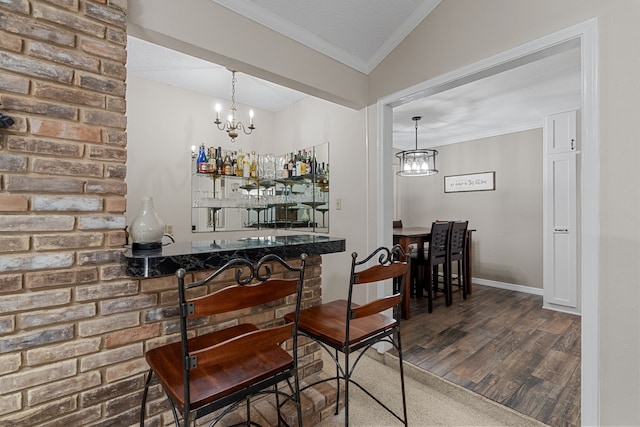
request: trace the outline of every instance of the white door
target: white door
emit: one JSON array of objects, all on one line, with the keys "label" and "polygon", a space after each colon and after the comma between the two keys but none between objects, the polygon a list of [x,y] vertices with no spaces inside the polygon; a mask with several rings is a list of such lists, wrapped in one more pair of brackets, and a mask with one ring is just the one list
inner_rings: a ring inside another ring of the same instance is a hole
[{"label": "white door", "polygon": [[545,181],[544,202],[544,275],[544,285],[543,302],[545,307],[579,314],[578,250],[577,237],[579,233],[577,217],[577,157],[579,153],[576,136],[576,111],[549,116],[546,121],[545,130],[544,177]]}]

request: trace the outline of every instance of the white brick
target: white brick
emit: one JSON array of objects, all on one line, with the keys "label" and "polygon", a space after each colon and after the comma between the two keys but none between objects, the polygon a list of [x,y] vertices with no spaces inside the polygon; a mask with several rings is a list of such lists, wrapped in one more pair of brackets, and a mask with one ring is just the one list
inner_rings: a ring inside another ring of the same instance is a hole
[{"label": "white brick", "polygon": [[104,350],[99,353],[90,355],[80,359],[80,372],[85,372],[109,365],[138,358],[144,356],[143,343],[137,343],[125,347],[121,347],[111,350]]},{"label": "white brick", "polygon": [[134,327],[139,325],[139,313],[134,312],[124,314],[95,318],[95,320],[85,321],[78,324],[78,334],[83,337],[96,335],[116,330]]},{"label": "white brick", "polygon": [[101,375],[97,372],[80,375],[53,383],[30,389],[27,393],[27,405],[32,406],[68,395],[97,386],[101,384]]},{"label": "white brick", "polygon": [[6,375],[0,378],[0,389],[2,393],[7,393],[23,389],[31,388],[34,386],[43,384],[74,376],[77,372],[75,360],[69,360],[60,363],[48,365],[46,367],[23,370],[15,374]]},{"label": "white brick", "polygon": [[117,215],[109,215],[105,216],[83,216],[79,218],[78,228],[82,230],[93,229],[124,229],[126,222],[126,217],[123,215],[115,216]]},{"label": "white brick", "polygon": [[0,356],[0,376],[8,373],[17,371],[21,365],[21,358],[20,354],[10,354],[12,355]]},{"label": "white brick", "polygon": [[124,282],[108,282],[91,285],[80,286],[76,288],[75,295],[76,302],[77,301],[98,300],[107,298],[120,297],[127,295],[133,295],[138,293],[138,281],[126,281]]},{"label": "white brick", "polygon": [[32,210],[37,211],[70,211],[93,212],[100,212],[103,208],[103,198],[76,197],[54,196],[33,196],[32,201]]},{"label": "white brick", "polygon": [[64,231],[73,230],[75,223],[75,219],[73,216],[51,215],[0,215],[0,231],[15,232],[57,231]]},{"label": "white brick", "polygon": [[55,269],[68,267],[72,265],[74,261],[74,253],[51,253],[49,254],[7,255],[0,257],[0,272],[23,270]]},{"label": "white brick", "polygon": [[35,348],[26,352],[26,361],[29,366],[33,366],[76,357],[87,354],[100,351],[101,337],[89,339],[76,339],[71,342],[67,342],[62,344]]},{"label": "white brick", "polygon": [[22,403],[22,393],[15,393],[7,396],[0,397],[0,416],[11,412],[14,412],[21,409]]},{"label": "white brick", "polygon": [[94,304],[82,304],[58,309],[46,310],[42,310],[21,314],[18,317],[18,323],[20,328],[30,328],[62,322],[67,322],[95,316],[96,312],[96,308]]},{"label": "white brick", "polygon": [[26,310],[36,310],[40,308],[66,304],[70,302],[71,298],[71,294],[70,289],[62,289],[60,290],[33,292],[4,296],[0,296],[0,313],[16,312]]}]

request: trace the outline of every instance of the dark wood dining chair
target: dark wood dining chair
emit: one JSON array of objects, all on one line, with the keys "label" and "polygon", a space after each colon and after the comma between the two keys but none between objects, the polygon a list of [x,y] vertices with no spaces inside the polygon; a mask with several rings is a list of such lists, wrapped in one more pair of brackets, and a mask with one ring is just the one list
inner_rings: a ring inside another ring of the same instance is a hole
[{"label": "dark wood dining chair", "polygon": [[[448,264],[450,265],[449,280],[451,293],[454,286],[458,288],[462,293],[463,299],[467,299],[467,280],[471,280],[466,275],[466,257],[467,237],[468,221],[456,221],[451,223],[451,227],[449,243],[448,258]],[[454,277],[451,265],[456,264],[456,274]],[[452,300],[452,295],[449,296],[450,300]]]},{"label": "dark wood dining chair", "polygon": [[[450,229],[450,222],[446,221],[434,221],[431,226],[430,239],[429,243],[422,252],[416,251],[411,251],[412,282],[411,286],[415,289],[415,293],[418,298],[424,296],[424,290],[427,294],[428,311],[430,314],[433,310],[433,300],[437,297],[437,293],[441,291],[444,295],[446,307],[451,305],[450,293],[450,263],[447,263],[447,255],[449,247]],[[442,266],[444,279],[442,283],[442,287],[439,286],[439,272],[440,266]]]},{"label": "dark wood dining chair", "polygon": [[[180,341],[146,351],[145,358],[150,367],[143,395],[139,425],[144,426],[146,397],[152,377],[157,377],[168,397],[176,426],[189,426],[191,421],[221,409],[210,425],[214,425],[241,403],[246,402],[247,426],[251,423],[250,398],[256,394],[274,393],[278,412],[278,425],[281,421],[286,425],[279,409],[288,401],[295,403],[298,425],[302,422],[297,365],[297,319],[300,308],[305,265],[307,256],[302,254],[299,267],[292,266],[277,255],[265,255],[256,265],[246,259],[233,259],[201,281],[185,284],[186,270],[177,270],[180,314]],[[211,326],[206,323],[207,317],[221,315],[224,320],[252,313],[252,318],[262,310],[273,310],[273,302],[294,296],[295,302],[289,321],[271,319],[268,325],[240,322],[233,326],[210,332]],[[203,294],[216,278],[235,281],[231,286]],[[281,344],[290,339],[294,342],[292,354],[285,350]],[[279,390],[277,386],[283,381],[287,382],[290,393]],[[296,278],[280,277],[292,271]],[[278,277],[270,277],[275,268],[279,270]],[[202,296],[188,297],[197,294]],[[182,418],[181,425],[178,413]]]},{"label": "dark wood dining chair", "polygon": [[[322,382],[335,380],[337,384],[338,396],[336,403],[336,416],[339,412],[340,394],[340,381],[344,382],[344,425],[349,426],[349,387],[351,383],[359,388],[404,424],[407,425],[407,416],[400,328],[400,307],[405,286],[405,280],[409,263],[399,260],[404,258],[403,250],[398,244],[392,248],[380,247],[359,262],[357,252],[352,254],[351,270],[347,300],[341,299],[301,310],[299,317],[299,333],[316,341],[329,353],[336,366],[336,376],[319,380],[305,387],[310,387]],[[398,415],[386,405],[371,391],[367,390],[353,378],[354,371],[365,352],[373,345],[382,342],[389,342],[398,352],[403,408],[402,416]],[[353,293],[356,286],[387,281],[398,277],[400,284],[397,290],[387,295],[361,305],[353,303]],[[351,365],[350,354],[360,351]],[[390,316],[383,312],[391,308],[394,315]],[[339,352],[344,353],[344,364],[340,361]],[[376,263],[368,267],[370,261],[375,259]],[[293,320],[290,313],[286,318]]]}]

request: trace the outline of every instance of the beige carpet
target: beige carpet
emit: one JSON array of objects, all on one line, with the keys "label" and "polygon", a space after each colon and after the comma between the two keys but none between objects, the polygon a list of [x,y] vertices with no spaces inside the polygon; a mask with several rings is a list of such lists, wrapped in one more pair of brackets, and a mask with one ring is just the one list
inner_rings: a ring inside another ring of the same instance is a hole
[{"label": "beige carpet", "polygon": [[[409,426],[544,426],[540,422],[510,409],[416,367],[405,363],[405,380]],[[397,370],[398,366],[397,358],[387,354],[382,355],[371,350],[361,360],[354,376],[358,382],[372,392],[398,413],[402,415],[402,401],[400,391],[400,378]],[[402,423],[386,411],[355,386],[350,386],[350,426],[398,426]],[[344,410],[337,415],[326,418],[317,426],[322,427],[344,426]],[[324,361],[325,370],[333,368],[333,363],[327,355]]]}]

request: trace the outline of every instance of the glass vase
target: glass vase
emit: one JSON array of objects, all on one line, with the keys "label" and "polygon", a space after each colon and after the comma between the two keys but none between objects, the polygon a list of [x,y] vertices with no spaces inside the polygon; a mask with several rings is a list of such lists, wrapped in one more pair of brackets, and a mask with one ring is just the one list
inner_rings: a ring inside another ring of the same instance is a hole
[{"label": "glass vase", "polygon": [[132,250],[144,250],[157,249],[162,247],[162,238],[164,234],[164,224],[157,214],[154,207],[152,196],[143,196],[140,211],[131,224],[129,231],[133,243]]}]

